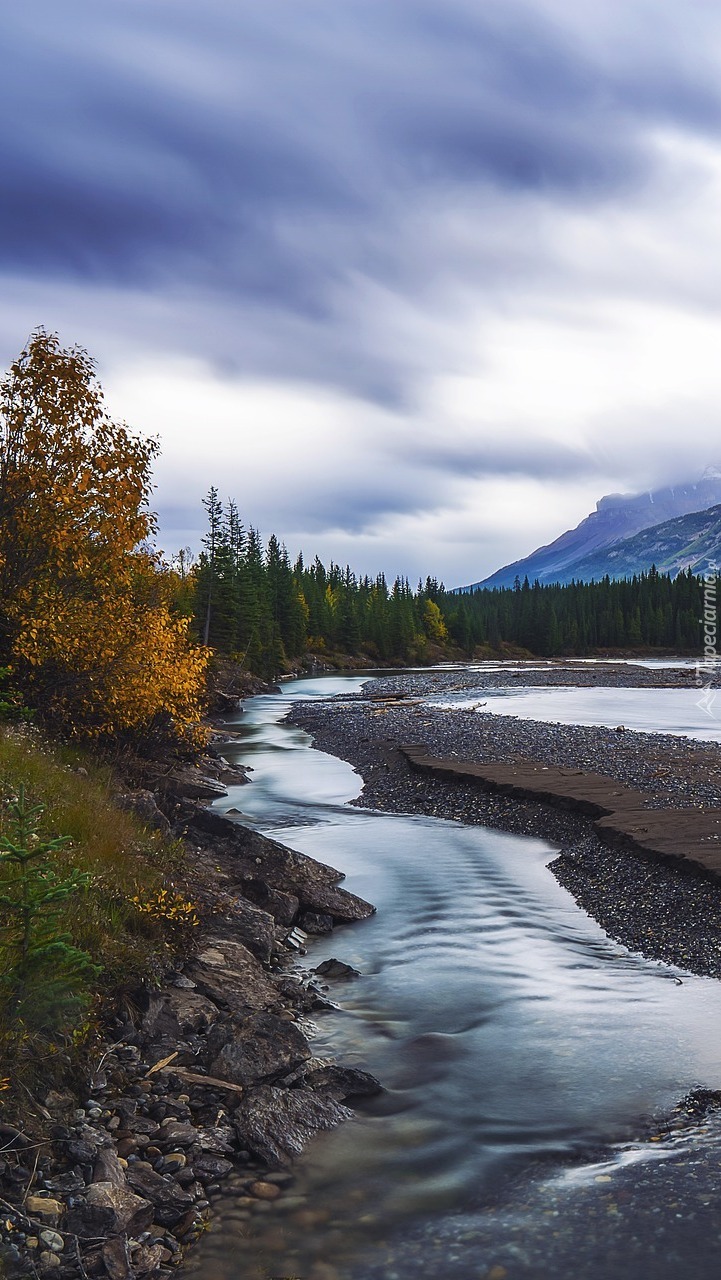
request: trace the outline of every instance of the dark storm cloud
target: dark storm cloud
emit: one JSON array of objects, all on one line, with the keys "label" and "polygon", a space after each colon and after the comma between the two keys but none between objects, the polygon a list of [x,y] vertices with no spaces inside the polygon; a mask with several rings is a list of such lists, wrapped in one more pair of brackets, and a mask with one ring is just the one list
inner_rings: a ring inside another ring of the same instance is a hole
[{"label": "dark storm cloud", "polygon": [[34,272],[116,282],[143,281],[153,288],[175,275],[241,299],[332,316],[329,287],[351,270],[369,271],[419,272],[427,263],[407,261],[395,244],[399,212],[436,186],[487,184],[498,189],[555,191],[569,199],[597,198],[643,178],[648,165],[639,130],[648,118],[678,118],[716,129],[720,98],[714,82],[701,83],[695,74],[621,76],[575,46],[549,18],[517,4],[332,3],[243,5],[148,2],[143,4],[35,4],[5,17],[3,202],[0,217],[0,263]]}]

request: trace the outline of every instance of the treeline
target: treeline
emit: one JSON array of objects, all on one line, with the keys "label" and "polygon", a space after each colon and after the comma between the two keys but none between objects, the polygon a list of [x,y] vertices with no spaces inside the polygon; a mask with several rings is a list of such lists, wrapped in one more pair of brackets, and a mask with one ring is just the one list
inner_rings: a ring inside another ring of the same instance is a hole
[{"label": "treeline", "polygon": [[439,593],[437,598],[451,638],[466,654],[481,646],[496,648],[503,643],[516,645],[541,656],[584,655],[598,649],[633,648],[658,648],[698,652],[702,646],[703,582],[689,570],[673,579],[652,569],[629,579],[613,580],[607,576],[599,582],[542,585],[517,579],[513,588],[480,589],[468,594]]},{"label": "treeline", "polygon": [[270,679],[307,651],[361,655],[380,663],[426,662],[498,651],[509,645],[543,656],[582,655],[599,649],[658,648],[699,651],[702,584],[690,571],[674,579],[653,570],[629,580],[542,586],[517,580],[514,587],[457,594],[430,577],[413,589],[404,577],[389,584],[383,575],[358,577],[348,567],[324,566],[318,558],[308,565],[300,555],[294,563],[274,534],[264,546],[256,529],[244,527],[235,502],[222,503],[214,487],[203,502],[209,519],[203,550],[192,572],[192,607],[198,636],[215,651],[236,657],[250,671]]}]

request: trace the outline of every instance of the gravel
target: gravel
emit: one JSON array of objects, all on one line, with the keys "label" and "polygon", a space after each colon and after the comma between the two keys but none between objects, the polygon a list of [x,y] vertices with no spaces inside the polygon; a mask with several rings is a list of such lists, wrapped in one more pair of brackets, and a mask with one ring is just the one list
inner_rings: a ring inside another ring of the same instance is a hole
[{"label": "gravel", "polygon": [[[417,812],[543,838],[559,845],[559,856],[550,865],[557,878],[611,937],[634,951],[702,975],[721,977],[721,886],[715,878],[690,867],[604,846],[584,817],[536,803],[485,793],[472,783],[451,782],[413,773],[397,749],[401,744],[422,742],[433,755],[507,763],[521,758],[601,773],[652,795],[658,807],[721,806],[721,746],[670,736],[536,722],[469,711],[375,702],[371,699],[401,694],[415,699],[459,687],[478,688],[479,672],[452,671],[393,676],[368,683],[361,697],[297,704],[290,719],[313,734],[317,746],[350,762],[364,778],[364,790],[356,805],[391,812]],[[580,672],[594,681],[663,678],[679,672],[609,666]],[[571,684],[569,667],[562,668],[560,683]],[[490,673],[496,686],[512,673]],[[521,677],[528,684],[528,670]]]}]

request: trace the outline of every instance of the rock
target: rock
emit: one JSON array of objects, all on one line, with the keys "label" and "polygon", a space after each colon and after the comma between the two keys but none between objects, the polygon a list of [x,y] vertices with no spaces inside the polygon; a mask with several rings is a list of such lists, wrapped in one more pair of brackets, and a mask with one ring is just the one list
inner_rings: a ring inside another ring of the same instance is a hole
[{"label": "rock", "polygon": [[150,790],[141,789],[133,792],[119,794],[115,798],[115,803],[120,809],[131,812],[136,815],[146,827],[167,833],[170,831],[170,824],[168,820],[158,807],[155,796]]},{"label": "rock", "polygon": [[198,1131],[198,1140],[203,1152],[223,1155],[232,1153],[235,1145],[235,1130],[228,1125],[218,1124]]},{"label": "rock", "polygon": [[259,882],[297,897],[302,907],[307,910],[330,914],[335,921],[348,922],[368,918],[375,910],[370,904],[336,886],[343,877],[340,872],[243,826],[231,822],[213,809],[202,809],[193,814],[193,825],[200,830],[220,837],[235,856],[238,873],[247,892],[246,882],[255,883]]},{"label": "rock", "polygon": [[155,1274],[162,1264],[164,1251],[162,1246],[158,1244],[148,1245],[143,1244],[133,1254],[133,1267],[135,1276],[140,1280],[148,1276]]},{"label": "rock", "polygon": [[142,1020],[142,1027],[145,1034],[153,1038],[168,1039],[175,1043],[188,1034],[202,1034],[217,1020],[219,1013],[217,1006],[206,997],[192,990],[174,987],[159,994],[151,996],[148,1009]]},{"label": "rock", "polygon": [[127,1187],[118,1187],[110,1182],[90,1184],[86,1191],[86,1202],[91,1211],[96,1210],[104,1214],[108,1225],[105,1231],[99,1232],[95,1230],[77,1230],[73,1225],[67,1228],[77,1234],[103,1235],[118,1234],[124,1232],[135,1236],[149,1228],[154,1218],[153,1204]]},{"label": "rock", "polygon": [[238,1138],[242,1146],[246,1147],[267,1164],[273,1166],[284,1165],[301,1153],[308,1142],[317,1132],[333,1128],[353,1114],[342,1103],[304,1087],[284,1089],[266,1085],[253,1090],[234,1112]]},{"label": "rock", "polygon": [[155,1218],[162,1226],[173,1227],[184,1215],[193,1202],[190,1193],[180,1187],[174,1179],[164,1177],[142,1162],[137,1162],[128,1168],[127,1175],[129,1184],[136,1193],[155,1207]]},{"label": "rock", "polygon": [[272,915],[254,905],[244,897],[237,897],[233,903],[231,916],[233,933],[248,949],[251,953],[263,961],[268,960],[275,945],[275,922]]},{"label": "rock", "polygon": [[164,1159],[165,1165],[171,1172],[185,1168],[188,1159],[184,1153],[175,1151],[168,1152]]},{"label": "rock", "polygon": [[291,926],[296,919],[300,906],[298,898],[294,895],[277,889],[270,888],[261,881],[254,882],[248,881],[244,885],[244,894],[252,902],[272,915],[277,924],[286,927]]},{"label": "rock", "polygon": [[250,1185],[249,1191],[252,1196],[258,1199],[269,1201],[276,1200],[281,1195],[281,1191],[279,1187],[273,1183],[262,1181],[256,1181]]},{"label": "rock", "polygon": [[228,793],[226,787],[214,779],[205,776],[197,769],[189,765],[175,768],[172,772],[158,780],[158,789],[173,800],[212,800],[225,797]]},{"label": "rock", "polygon": [[201,954],[186,966],[188,974],[202,994],[222,1008],[238,1014],[276,1006],[280,1003],[280,996],[276,987],[264,973],[257,960],[243,944],[222,939],[212,939]]},{"label": "rock", "polygon": [[234,1167],[232,1163],[218,1155],[208,1152],[196,1157],[193,1163],[193,1168],[198,1180],[205,1184],[224,1178],[230,1174]]},{"label": "rock", "polygon": [[64,1249],[64,1242],[63,1238],[58,1232],[46,1228],[39,1232],[39,1240],[48,1250],[56,1254],[60,1254]]},{"label": "rock", "polygon": [[210,1074],[240,1085],[248,1085],[286,1073],[310,1058],[311,1054],[304,1036],[296,1025],[271,1013],[258,1012],[245,1019],[234,1019],[213,1029],[208,1038],[208,1054],[213,1057],[209,1067]]},{"label": "rock", "polygon": [[315,912],[305,912],[301,917],[298,923],[303,930],[309,934],[316,935],[324,935],[332,931],[334,922],[332,916],[327,914]]},{"label": "rock", "polygon": [[194,1125],[171,1119],[162,1124],[156,1140],[166,1150],[178,1147],[188,1147],[197,1141],[198,1132]]},{"label": "rock", "polygon": [[40,1252],[39,1259],[40,1266],[43,1271],[51,1272],[61,1267],[61,1259],[58,1255],[51,1251],[46,1251]]},{"label": "rock", "polygon": [[331,958],[318,965],[313,971],[322,976],[336,980],[348,980],[362,976],[359,971],[352,966],[335,958]]},{"label": "rock", "polygon": [[102,1258],[108,1273],[110,1280],[131,1280],[133,1273],[127,1239],[122,1237],[116,1237],[106,1242],[103,1247]]},{"label": "rock", "polygon": [[109,1182],[116,1186],[121,1187],[125,1185],[125,1174],[115,1150],[111,1148],[102,1148],[98,1154],[94,1167],[92,1182]]},{"label": "rock", "polygon": [[341,1101],[353,1097],[374,1096],[385,1091],[379,1081],[371,1074],[362,1070],[333,1064],[329,1064],[306,1073],[304,1077],[306,1083],[314,1089],[326,1091],[333,1097]]},{"label": "rock", "polygon": [[48,1197],[41,1197],[37,1195],[27,1195],[24,1208],[29,1217],[53,1226],[58,1223],[65,1207],[63,1203],[56,1199]]}]

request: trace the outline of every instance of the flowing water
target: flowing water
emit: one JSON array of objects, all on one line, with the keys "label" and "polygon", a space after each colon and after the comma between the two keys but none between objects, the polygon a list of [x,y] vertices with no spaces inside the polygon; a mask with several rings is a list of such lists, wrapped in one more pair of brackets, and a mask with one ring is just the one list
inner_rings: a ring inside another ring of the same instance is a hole
[{"label": "flowing water", "polygon": [[[280,693],[250,700],[240,721],[244,731],[233,757],[253,767],[253,784],[235,789],[218,808],[241,810],[243,822],[347,872],[346,887],[375,903],[376,916],[312,942],[304,964],[312,966],[333,955],[354,965],[363,977],[332,988],[339,1010],[317,1015],[313,1050],[366,1068],[381,1078],[388,1091],[339,1129],[315,1139],[298,1165],[292,1194],[248,1219],[228,1195],[218,1203],[218,1222],[187,1262],[185,1274],[214,1280],[365,1275],[362,1260],[373,1241],[428,1221],[441,1223],[501,1195],[509,1177],[536,1160],[561,1159],[629,1139],[639,1118],[668,1109],[695,1084],[721,1089],[721,984],[644,960],[613,943],[578,907],[546,867],[556,849],[543,841],[426,817],[376,813],[348,807],[362,784],[346,763],[312,749],[308,734],[281,722],[295,699],[358,691],[364,678],[345,676],[291,682]],[[412,1260],[376,1274],[407,1280],[420,1274]]]}]

